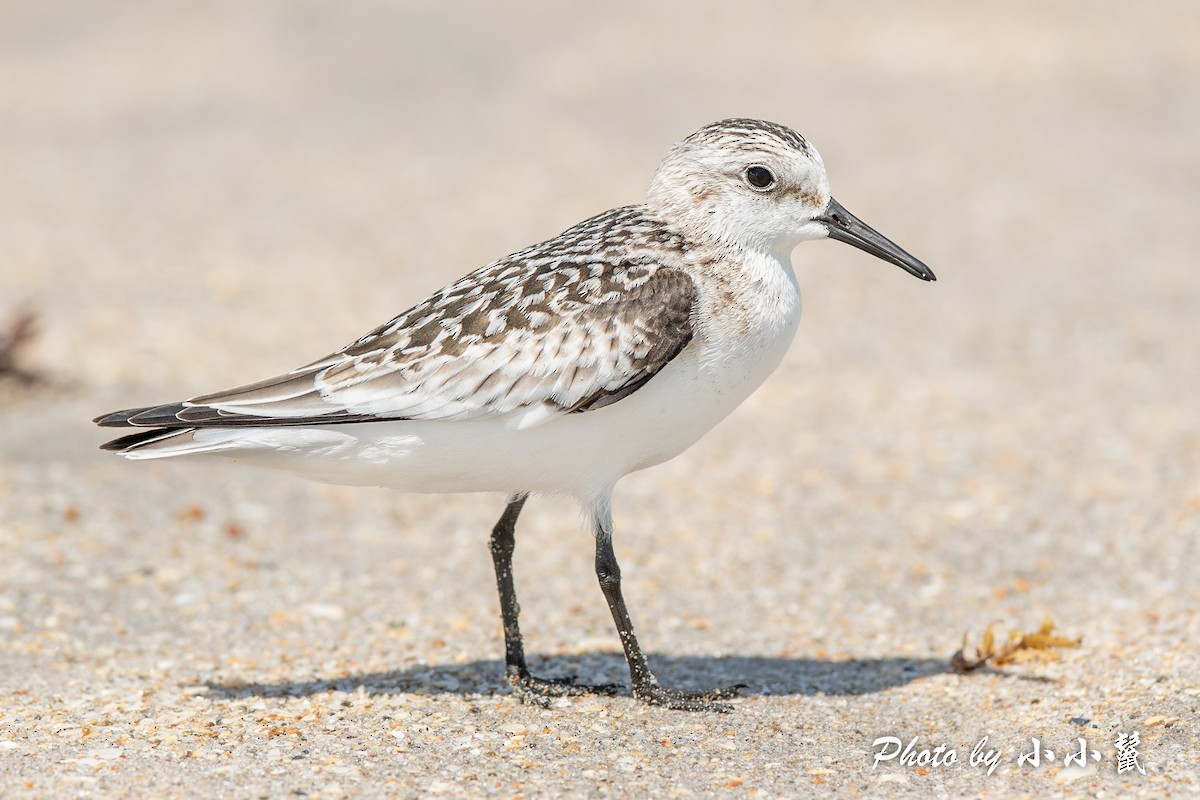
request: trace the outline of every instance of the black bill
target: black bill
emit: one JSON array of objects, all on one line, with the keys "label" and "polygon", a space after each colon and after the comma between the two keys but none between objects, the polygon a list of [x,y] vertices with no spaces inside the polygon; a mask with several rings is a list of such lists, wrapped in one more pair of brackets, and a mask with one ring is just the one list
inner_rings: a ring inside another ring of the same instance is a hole
[{"label": "black bill", "polygon": [[826,225],[829,238],[849,244],[881,259],[898,266],[917,277],[927,281],[935,281],[936,277],[930,268],[856,217],[832,197],[824,214],[816,219]]}]

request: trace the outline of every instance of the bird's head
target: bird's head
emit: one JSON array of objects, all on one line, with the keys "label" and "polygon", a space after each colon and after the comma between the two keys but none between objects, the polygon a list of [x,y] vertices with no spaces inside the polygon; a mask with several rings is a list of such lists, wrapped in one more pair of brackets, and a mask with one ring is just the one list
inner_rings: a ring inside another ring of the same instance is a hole
[{"label": "bird's head", "polygon": [[785,260],[792,249],[802,241],[826,237],[845,242],[900,267],[925,281],[936,279],[930,268],[851,214],[832,197],[821,156],[801,135],[780,124],[748,119],[729,119],[708,125],[675,145],[660,165],[648,192],[648,208],[692,232],[713,236],[744,248],[767,252]]}]

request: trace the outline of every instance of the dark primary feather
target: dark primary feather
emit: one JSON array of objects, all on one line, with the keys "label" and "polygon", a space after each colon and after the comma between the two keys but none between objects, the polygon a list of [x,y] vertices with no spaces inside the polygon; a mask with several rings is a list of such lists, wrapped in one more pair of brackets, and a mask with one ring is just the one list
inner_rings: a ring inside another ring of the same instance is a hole
[{"label": "dark primary feather", "polygon": [[145,429],[107,442],[101,445],[100,449],[108,451],[122,451],[135,449],[156,440],[188,431],[191,428],[156,428],[154,429]]},{"label": "dark primary feather", "polygon": [[168,428],[273,426],[288,425],[296,426],[356,422],[379,421],[380,417],[364,415],[354,415],[335,411],[323,416],[299,417],[258,417],[224,412],[204,406],[187,406],[183,402],[116,411],[96,418],[92,421],[100,427],[147,427]]}]

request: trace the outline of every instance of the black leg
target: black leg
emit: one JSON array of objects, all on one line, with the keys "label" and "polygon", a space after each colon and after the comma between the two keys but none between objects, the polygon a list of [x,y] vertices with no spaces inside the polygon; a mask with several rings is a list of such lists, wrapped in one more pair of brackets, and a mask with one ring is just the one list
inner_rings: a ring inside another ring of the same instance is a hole
[{"label": "black leg", "polygon": [[649,667],[648,662],[638,643],[622,594],[620,569],[613,550],[611,526],[599,521],[595,524],[596,547],[595,568],[601,589],[608,603],[625,653],[631,676],[633,694],[636,699],[652,704],[680,710],[729,712],[733,706],[718,701],[736,696],[738,687],[722,688],[709,691],[691,692],[672,690],[661,687]]},{"label": "black leg", "polygon": [[527,676],[528,671],[523,650],[523,642],[519,628],[518,617],[520,609],[516,596],[512,567],[512,558],[515,547],[515,524],[528,495],[518,494],[510,497],[502,516],[493,528],[490,543],[497,582],[506,649],[506,677]]},{"label": "black leg", "polygon": [[551,697],[595,693],[614,694],[618,687],[612,685],[592,686],[574,683],[571,679],[542,679],[532,676],[527,667],[518,620],[520,610],[516,595],[512,566],[512,559],[515,546],[515,526],[528,494],[515,494],[510,497],[503,513],[493,529],[490,541],[502,616],[506,651],[506,663],[505,678],[521,701],[547,706]]}]

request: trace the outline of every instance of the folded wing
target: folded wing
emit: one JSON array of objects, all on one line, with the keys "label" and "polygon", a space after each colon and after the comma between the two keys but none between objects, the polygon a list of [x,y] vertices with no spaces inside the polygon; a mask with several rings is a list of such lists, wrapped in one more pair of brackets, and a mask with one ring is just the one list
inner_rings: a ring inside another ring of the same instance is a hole
[{"label": "folded wing", "polygon": [[561,415],[604,407],[636,391],[672,360],[690,341],[697,288],[686,272],[639,259],[620,263],[565,263],[559,258],[553,263],[504,261],[470,275],[334,354],[288,373],[251,384],[178,403],[117,412],[96,419],[101,426],[173,428],[332,424],[381,420],[460,420],[512,415],[520,428]]}]

